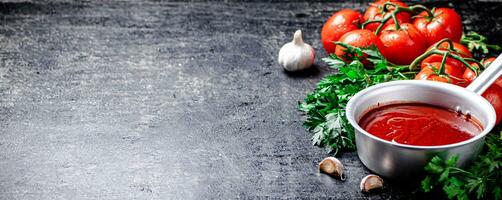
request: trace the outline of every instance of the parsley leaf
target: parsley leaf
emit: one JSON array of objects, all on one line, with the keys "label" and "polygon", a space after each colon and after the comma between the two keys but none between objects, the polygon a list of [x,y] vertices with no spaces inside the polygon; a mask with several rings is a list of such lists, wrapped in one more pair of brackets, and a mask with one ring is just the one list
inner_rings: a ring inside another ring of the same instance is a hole
[{"label": "parsley leaf", "polygon": [[[355,141],[354,129],[348,121],[345,115],[345,107],[350,98],[358,92],[370,86],[380,83],[395,80],[412,79],[417,72],[409,72],[407,66],[396,66],[388,62],[375,47],[365,49],[356,47],[347,44],[339,43],[347,48],[346,53],[359,56],[352,56],[349,60],[345,60],[333,54],[323,60],[330,67],[338,70],[338,73],[327,76],[320,81],[314,91],[308,94],[304,101],[299,104],[298,109],[308,115],[303,125],[313,133],[312,142],[314,145],[326,147],[332,150],[337,154],[340,151],[350,151],[355,150]],[[362,60],[358,60],[364,55],[365,59],[374,65],[370,68],[365,68]]]},{"label": "parsley leaf", "polygon": [[446,161],[437,156],[432,159],[424,169],[429,174],[421,183],[423,192],[430,192],[440,186],[449,199],[482,199],[486,198],[491,199],[502,199],[502,190],[500,186],[502,182],[502,130],[499,137],[494,133],[490,133],[487,137],[483,151],[466,170],[461,169],[456,166],[458,159],[456,155],[449,158]]}]

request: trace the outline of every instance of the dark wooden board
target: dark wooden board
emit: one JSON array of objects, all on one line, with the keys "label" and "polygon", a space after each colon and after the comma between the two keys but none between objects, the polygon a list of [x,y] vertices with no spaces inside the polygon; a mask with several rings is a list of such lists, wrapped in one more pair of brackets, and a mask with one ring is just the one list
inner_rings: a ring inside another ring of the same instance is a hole
[{"label": "dark wooden board", "polygon": [[[303,117],[295,107],[323,76],[332,72],[318,59],[324,56],[319,37],[320,27],[332,12],[341,8],[365,9],[366,3],[249,1],[243,2],[172,2],[139,1],[4,1],[0,6],[0,199],[187,199],[280,198],[401,199],[416,196],[410,184],[387,182],[382,193],[364,194],[358,191],[359,180],[369,172],[362,166],[355,153],[346,153],[340,156],[346,167],[347,180],[343,182],[318,173],[317,163],[330,153],[324,149],[310,145],[310,135],[302,126]],[[454,3],[464,20],[466,30],[478,30],[500,44],[502,40],[501,3],[469,2]],[[285,73],[275,60],[281,45],[288,42],[296,29],[304,30],[305,40],[317,50],[317,67],[303,75]]]}]

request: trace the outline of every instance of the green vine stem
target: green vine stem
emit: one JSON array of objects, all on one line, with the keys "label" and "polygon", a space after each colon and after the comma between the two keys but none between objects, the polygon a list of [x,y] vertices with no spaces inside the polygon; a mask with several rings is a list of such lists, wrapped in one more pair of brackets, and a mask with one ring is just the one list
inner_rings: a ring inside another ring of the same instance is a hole
[{"label": "green vine stem", "polygon": [[444,38],[437,42],[436,43],[434,46],[436,48],[440,48],[441,44],[445,43],[446,42],[447,42],[449,46],[448,47],[447,49],[454,52],[457,52],[456,48],[455,50],[454,47],[452,40],[448,38]]},{"label": "green vine stem", "polygon": [[[433,11],[429,10],[429,9],[422,5],[415,5],[408,7],[403,7],[391,2],[387,2],[383,4],[382,12],[383,11],[384,18],[380,20],[369,20],[363,23],[361,26],[362,30],[368,24],[372,23],[376,23],[378,22],[380,23],[375,32],[376,35],[378,35],[383,27],[384,27],[385,23],[392,18],[395,22],[396,30],[400,30],[400,25],[397,19],[396,14],[400,12],[406,12],[410,13],[415,14],[421,11],[425,11],[428,15],[427,17],[430,21],[434,16]],[[389,12],[388,6],[391,6],[395,8],[390,14],[385,16],[385,13]]]},{"label": "green vine stem", "polygon": [[451,76],[442,74],[440,74],[437,76],[444,78],[449,82],[447,83],[452,83],[452,79],[451,81],[452,77]]},{"label": "green vine stem", "polygon": [[426,12],[428,16],[425,18],[427,18],[429,22],[435,17],[434,12],[435,7],[431,10],[424,6],[419,4],[411,6],[409,8],[416,13],[419,13],[420,11],[424,11]]},{"label": "green vine stem", "polygon": [[452,58],[459,61],[460,62],[466,66],[466,67],[475,72],[476,76],[478,75],[477,73],[477,69],[469,64],[465,59],[460,56],[459,56],[448,51],[442,50],[440,50],[434,47],[418,57],[409,65],[410,71],[414,71],[419,63],[427,57],[434,54],[439,55],[443,55],[448,54],[448,57]]},{"label": "green vine stem", "polygon": [[433,54],[431,53],[437,49],[438,48],[433,48],[427,51],[423,54],[414,59],[413,61],[409,66],[410,71],[414,71],[415,70],[417,65],[423,60],[427,57]]},{"label": "green vine stem", "polygon": [[400,30],[401,29],[399,21],[397,20],[396,13],[393,12],[392,11],[391,16],[394,22],[396,29],[396,30]]},{"label": "green vine stem", "polygon": [[444,74],[445,67],[447,58],[450,54],[451,53],[447,51],[447,52],[444,53],[440,66],[440,68],[439,73]]},{"label": "green vine stem", "polygon": [[[389,12],[388,6],[391,6],[397,9],[398,5],[397,5],[393,3],[387,2],[383,5],[383,9],[382,9],[384,16],[385,14],[385,13]],[[397,12],[391,12],[391,16],[394,22],[397,31],[401,29],[399,21],[398,21],[396,16]],[[383,22],[379,25],[385,24],[385,22]],[[377,33],[378,35],[378,32]]]},{"label": "green vine stem", "polygon": [[[480,67],[475,70],[474,71],[476,75],[477,76],[478,76],[481,69],[485,69],[485,67],[482,63],[475,59],[471,58],[465,58],[463,59],[469,62],[473,62],[475,63]],[[470,69],[472,70],[471,67]]]},{"label": "green vine stem", "polygon": [[390,71],[403,72],[413,72],[411,71],[410,71],[408,65],[397,65],[390,63],[388,63],[387,69]]},{"label": "green vine stem", "polygon": [[[468,68],[474,72],[477,77],[478,73],[478,69],[470,65],[467,61],[469,61],[477,63],[480,67],[484,67],[480,62],[475,60],[471,58],[464,58],[453,53],[458,53],[454,48],[453,43],[450,39],[446,38],[444,38],[436,43],[434,46],[423,54],[416,58],[409,66],[409,67],[411,71],[415,70],[417,65],[423,60],[429,56],[434,54],[443,55],[443,58],[441,64],[441,68],[446,62],[446,57],[449,57],[454,59],[457,60],[463,64]],[[443,50],[439,49],[441,44],[445,43],[446,42],[447,42],[449,46],[447,50]],[[443,70],[439,72],[443,73]]]}]

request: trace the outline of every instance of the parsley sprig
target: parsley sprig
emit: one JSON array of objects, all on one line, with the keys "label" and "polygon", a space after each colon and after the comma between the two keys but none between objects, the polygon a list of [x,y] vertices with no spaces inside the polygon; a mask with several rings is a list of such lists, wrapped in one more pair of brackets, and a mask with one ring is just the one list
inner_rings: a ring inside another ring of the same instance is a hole
[{"label": "parsley sprig", "polygon": [[[337,154],[340,150],[345,151],[350,151],[355,149],[355,141],[354,129],[348,121],[345,115],[345,107],[350,98],[358,92],[370,86],[380,83],[395,80],[413,79],[416,72],[410,72],[407,66],[399,66],[389,63],[375,47],[366,49],[356,47],[342,43],[336,43],[345,47],[347,55],[355,55],[345,60],[340,58],[333,54],[323,60],[330,67],[338,70],[338,74],[329,75],[322,79],[312,93],[308,94],[304,101],[299,104],[299,110],[305,112],[307,116],[304,126],[313,133],[312,142],[315,145],[327,147]],[[372,68],[365,68],[363,62],[371,62]]]},{"label": "parsley sprig", "polygon": [[501,186],[502,180],[502,130],[499,136],[492,132],[487,136],[483,152],[481,153],[467,169],[461,169],[456,166],[458,160],[458,156],[453,156],[446,160],[444,160],[439,157],[434,157],[425,168],[429,175],[421,182],[423,191],[430,192],[437,188],[442,188],[449,199],[495,199],[497,200],[502,199],[502,190]]},{"label": "parsley sprig", "polygon": [[478,51],[484,54],[488,54],[491,48],[491,50],[496,52],[501,50],[501,46],[493,44],[488,44],[488,40],[486,36],[481,35],[476,32],[472,31],[471,31],[466,34],[463,34],[461,39],[461,43],[467,46],[470,52],[477,51]]}]

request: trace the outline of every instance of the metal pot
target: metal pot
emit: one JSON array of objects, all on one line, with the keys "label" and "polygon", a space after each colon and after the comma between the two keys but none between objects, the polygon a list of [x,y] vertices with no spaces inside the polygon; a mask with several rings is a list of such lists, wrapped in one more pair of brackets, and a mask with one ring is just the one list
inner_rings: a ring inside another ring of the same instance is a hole
[{"label": "metal pot", "polygon": [[[462,167],[478,155],[482,148],[486,134],[494,127],[496,119],[495,110],[487,100],[480,96],[502,73],[502,54],[470,85],[466,88],[444,83],[428,81],[411,80],[403,81],[395,81],[376,85],[361,91],[351,98],[346,107],[346,115],[348,120],[355,129],[355,138],[358,155],[363,164],[373,172],[388,178],[404,178],[417,175],[423,172],[425,166],[433,156],[437,155],[444,158],[454,155],[459,155],[458,166]],[[465,114],[469,114],[478,120],[484,128],[482,132],[469,140],[447,145],[435,146],[419,146],[394,143],[377,137],[367,132],[357,123],[366,112],[377,107],[397,103],[425,103],[459,111]]]}]

